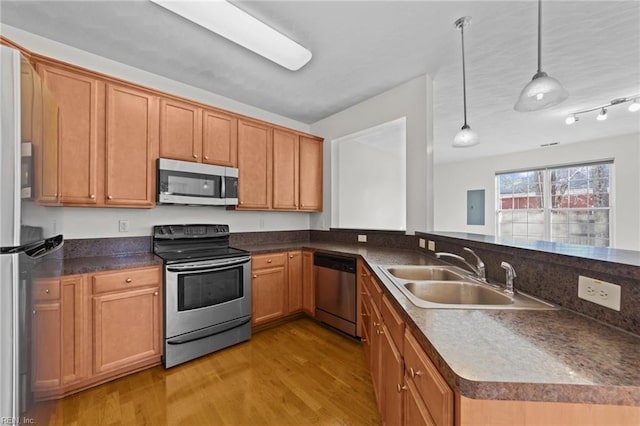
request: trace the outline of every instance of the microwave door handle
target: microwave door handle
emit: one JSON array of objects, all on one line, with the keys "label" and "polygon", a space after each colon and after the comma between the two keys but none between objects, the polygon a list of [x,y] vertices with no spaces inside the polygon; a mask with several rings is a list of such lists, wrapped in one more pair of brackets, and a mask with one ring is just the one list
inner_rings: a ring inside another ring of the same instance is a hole
[{"label": "microwave door handle", "polygon": [[225,176],[221,176],[221,197],[219,197],[223,199],[226,198],[226,178]]}]

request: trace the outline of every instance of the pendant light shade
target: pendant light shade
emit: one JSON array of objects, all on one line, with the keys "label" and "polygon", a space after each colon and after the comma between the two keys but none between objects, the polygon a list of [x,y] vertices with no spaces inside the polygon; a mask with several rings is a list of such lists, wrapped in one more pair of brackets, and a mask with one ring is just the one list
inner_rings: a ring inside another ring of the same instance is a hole
[{"label": "pendant light shade", "polygon": [[454,147],[469,147],[479,143],[479,137],[470,127],[467,123],[466,98],[466,83],[465,66],[464,43],[464,27],[467,27],[470,23],[471,17],[462,17],[454,22],[455,27],[461,29],[462,49],[462,63],[463,85],[463,99],[464,123],[460,131],[455,136],[453,144]]},{"label": "pendant light shade", "polygon": [[557,105],[569,97],[568,93],[562,86],[559,81],[547,75],[541,68],[541,0],[538,0],[538,69],[531,82],[526,85],[521,92],[518,100],[514,106],[515,110],[521,112],[537,111]]}]

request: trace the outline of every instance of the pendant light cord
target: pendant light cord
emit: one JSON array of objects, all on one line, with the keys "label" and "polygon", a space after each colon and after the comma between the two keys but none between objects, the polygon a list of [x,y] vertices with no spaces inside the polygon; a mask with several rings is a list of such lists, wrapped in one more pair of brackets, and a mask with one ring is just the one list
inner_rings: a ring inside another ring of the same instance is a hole
[{"label": "pendant light cord", "polygon": [[464,119],[464,126],[467,127],[467,118],[466,95],[466,79],[465,64],[464,41],[464,28],[465,24],[463,21],[460,25],[461,32],[462,48],[462,60],[463,82],[463,97]]},{"label": "pendant light cord", "polygon": [[538,59],[538,67],[537,72],[538,74],[542,72],[541,69],[541,0],[538,0]]}]

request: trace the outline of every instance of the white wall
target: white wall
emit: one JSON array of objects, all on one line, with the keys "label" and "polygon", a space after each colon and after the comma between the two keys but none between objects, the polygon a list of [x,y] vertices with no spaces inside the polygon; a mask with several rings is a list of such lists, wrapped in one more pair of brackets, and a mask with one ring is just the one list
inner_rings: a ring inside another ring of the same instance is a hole
[{"label": "white wall", "polygon": [[428,231],[433,229],[432,179],[433,173],[433,144],[432,105],[433,91],[431,77],[423,75],[311,125],[311,133],[324,137],[324,212],[311,215],[311,228],[316,229],[326,229],[332,226],[331,217],[337,217],[336,206],[332,205],[331,182],[331,141],[347,135],[406,116],[406,155],[407,159],[406,170],[407,176],[406,201],[406,227],[409,234],[415,231]]},{"label": "white wall", "polygon": [[[466,161],[439,164],[435,166],[434,212],[435,224],[434,229],[438,231],[453,231],[495,235],[495,173],[499,171],[555,165],[569,164],[606,159],[614,159],[614,183],[615,187],[614,212],[613,247],[623,249],[640,250],[640,134],[633,134],[564,145],[557,145],[518,153],[508,154]],[[485,226],[466,225],[466,192],[475,189],[485,189]]]},{"label": "white wall", "polygon": [[[151,226],[155,224],[182,223],[229,223],[232,232],[246,232],[266,230],[296,230],[309,228],[309,213],[263,212],[250,212],[228,211],[220,207],[200,207],[161,206],[150,210],[91,208],[33,208],[26,212],[25,223],[47,223],[47,232],[54,230],[51,221],[56,220],[55,228],[57,232],[64,232],[66,238],[91,238],[151,235]],[[305,132],[311,131],[309,125],[194,87],[132,67],[2,24],[1,29],[3,35],[28,50],[118,78],[158,90]],[[118,233],[118,223],[119,219],[130,220],[130,231],[126,233]],[[46,222],[37,222],[44,218]]]},{"label": "white wall", "polygon": [[386,230],[406,230],[406,119],[402,118],[332,141],[332,205],[338,209],[338,217],[332,217],[332,224],[339,228],[377,229]]}]

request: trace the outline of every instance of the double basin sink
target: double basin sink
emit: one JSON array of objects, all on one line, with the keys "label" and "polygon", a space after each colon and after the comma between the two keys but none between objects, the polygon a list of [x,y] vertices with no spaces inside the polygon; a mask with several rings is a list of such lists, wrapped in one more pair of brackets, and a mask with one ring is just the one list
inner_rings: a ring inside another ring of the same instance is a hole
[{"label": "double basin sink", "polygon": [[453,266],[419,265],[387,266],[378,265],[379,268],[393,283],[414,305],[424,308],[465,309],[504,309],[543,310],[556,309],[556,307],[548,303],[521,293],[511,294],[505,293],[501,287],[476,279],[461,269]]}]

